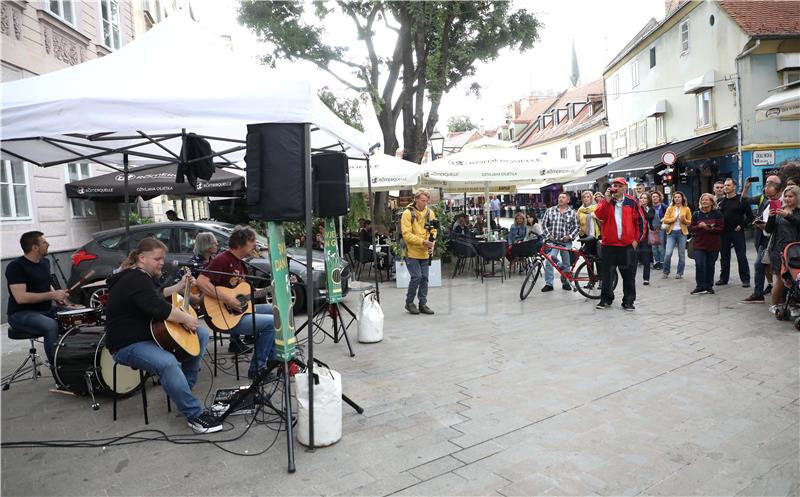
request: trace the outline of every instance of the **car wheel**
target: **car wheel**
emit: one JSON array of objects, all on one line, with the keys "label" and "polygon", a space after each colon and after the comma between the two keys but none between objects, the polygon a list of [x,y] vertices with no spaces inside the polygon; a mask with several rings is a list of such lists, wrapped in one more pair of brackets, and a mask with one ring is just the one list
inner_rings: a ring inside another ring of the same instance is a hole
[{"label": "car wheel", "polygon": [[294,282],[291,286],[292,293],[293,309],[294,314],[298,314],[306,312],[306,301],[305,286]]},{"label": "car wheel", "polygon": [[108,295],[108,291],[107,287],[98,287],[89,292],[84,293],[85,296],[83,304],[88,307],[93,308],[98,308],[102,307],[107,303]]}]

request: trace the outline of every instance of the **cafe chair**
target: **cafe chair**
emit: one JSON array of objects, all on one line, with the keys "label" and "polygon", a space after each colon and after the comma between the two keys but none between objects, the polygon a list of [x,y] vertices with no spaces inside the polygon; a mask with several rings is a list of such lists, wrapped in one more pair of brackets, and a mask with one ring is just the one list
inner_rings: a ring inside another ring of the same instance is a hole
[{"label": "cafe chair", "polygon": [[[504,282],[505,272],[505,259],[506,241],[495,241],[493,242],[486,242],[476,243],[474,246],[477,253],[480,258],[479,268],[482,282],[485,277],[499,277],[495,272],[495,263],[500,263],[500,269],[499,276]],[[483,264],[492,262],[492,272],[490,276],[486,274],[483,269]]]},{"label": "cafe chair", "polygon": [[471,268],[473,266],[478,255],[472,244],[463,240],[455,239],[451,239],[450,242],[452,253],[456,260],[455,260],[453,273],[451,279],[464,271],[468,264]]},{"label": "cafe chair", "polygon": [[511,245],[511,253],[512,259],[509,264],[509,278],[515,270],[521,269],[525,270],[539,251],[541,247],[543,238],[538,237],[537,238]]}]

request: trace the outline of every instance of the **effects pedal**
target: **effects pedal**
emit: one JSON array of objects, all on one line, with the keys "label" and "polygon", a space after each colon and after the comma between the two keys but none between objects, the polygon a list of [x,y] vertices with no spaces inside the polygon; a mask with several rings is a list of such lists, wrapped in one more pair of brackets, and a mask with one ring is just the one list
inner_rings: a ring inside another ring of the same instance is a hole
[{"label": "effects pedal", "polygon": [[[254,400],[255,392],[250,391],[249,386],[243,386],[239,387],[218,389],[215,395],[211,410],[217,416],[224,414],[229,415],[250,415],[255,413],[255,404]],[[228,412],[232,405],[234,409]]]}]

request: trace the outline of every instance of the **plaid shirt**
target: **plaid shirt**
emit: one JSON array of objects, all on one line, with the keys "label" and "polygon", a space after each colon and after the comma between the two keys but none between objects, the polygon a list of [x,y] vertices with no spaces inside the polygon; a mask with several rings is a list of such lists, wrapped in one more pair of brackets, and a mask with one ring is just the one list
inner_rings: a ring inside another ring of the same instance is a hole
[{"label": "plaid shirt", "polygon": [[578,219],[576,213],[573,209],[568,208],[562,213],[557,205],[546,210],[541,223],[545,237],[549,240],[563,241],[564,237],[568,236],[573,240],[578,233],[579,229]]}]

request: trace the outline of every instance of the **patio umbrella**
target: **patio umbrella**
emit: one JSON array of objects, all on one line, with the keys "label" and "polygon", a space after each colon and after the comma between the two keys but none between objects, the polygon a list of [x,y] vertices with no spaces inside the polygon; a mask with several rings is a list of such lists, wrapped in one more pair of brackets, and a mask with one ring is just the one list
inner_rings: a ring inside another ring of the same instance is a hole
[{"label": "patio umbrella", "polygon": [[370,176],[370,182],[367,178],[367,163],[362,161],[351,161],[349,167],[350,191],[366,192],[370,183],[372,191],[385,191],[403,189],[415,187],[419,183],[420,165],[391,155],[378,153],[369,156]]},{"label": "patio umbrella", "polygon": [[[129,171],[127,192],[129,197],[139,196],[146,200],[162,195],[191,195],[225,197],[242,197],[246,191],[244,176],[222,169],[217,169],[210,180],[198,179],[196,190],[188,182],[175,183],[177,165],[168,166],[134,168]],[[126,191],[124,173],[115,172],[65,184],[67,197],[99,201],[120,202],[124,201]]]}]

